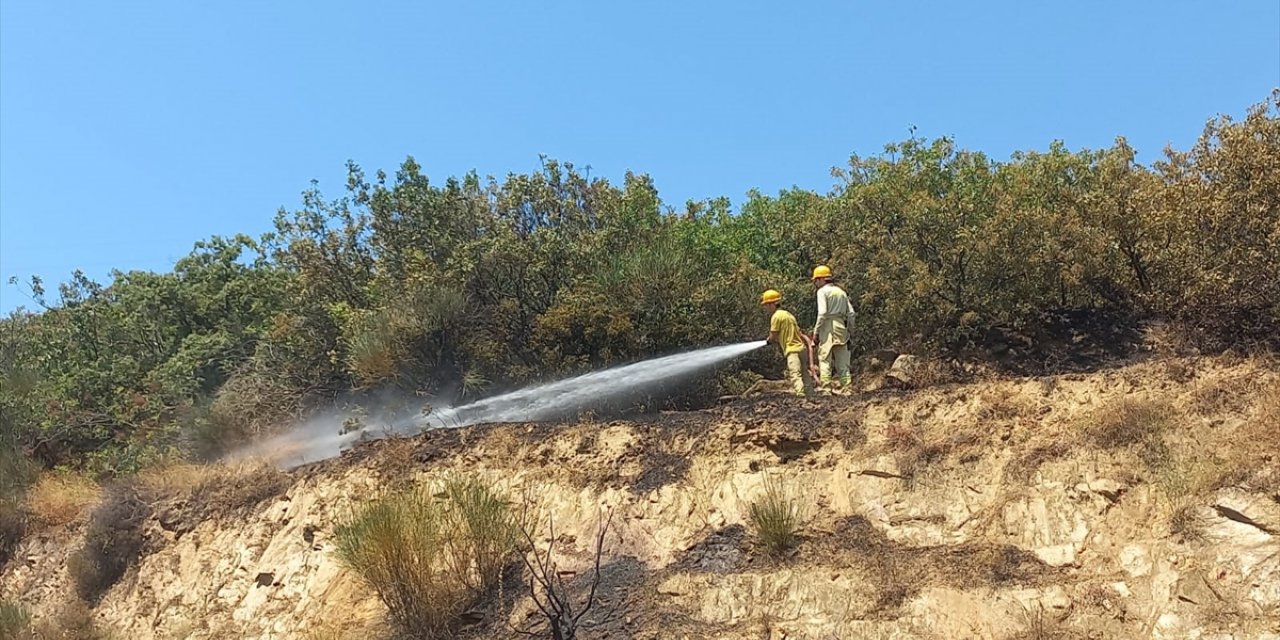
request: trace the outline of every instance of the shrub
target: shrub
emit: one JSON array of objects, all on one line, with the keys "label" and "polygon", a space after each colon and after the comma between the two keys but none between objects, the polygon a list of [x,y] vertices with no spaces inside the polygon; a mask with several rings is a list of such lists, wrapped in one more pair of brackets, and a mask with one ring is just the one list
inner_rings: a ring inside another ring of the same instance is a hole
[{"label": "shrub", "polygon": [[459,573],[467,578],[468,586],[474,591],[485,594],[495,588],[516,544],[518,529],[506,503],[500,496],[474,478],[466,476],[456,476],[446,481],[444,488],[447,499],[449,525],[460,533],[455,543],[455,551],[459,557],[459,566],[466,568]]},{"label": "shrub", "polygon": [[201,407],[189,422],[186,432],[189,446],[198,455],[210,460],[225,451],[244,445],[248,441],[268,434],[280,426],[289,424],[300,415],[300,390],[291,385],[286,377],[260,368],[246,368],[231,376],[219,389],[207,407]]},{"label": "shrub", "polygon": [[7,562],[14,549],[25,534],[27,516],[21,503],[14,500],[0,498],[0,568]]},{"label": "shrub", "polygon": [[22,494],[38,478],[39,467],[26,457],[12,444],[0,438],[0,499],[11,499]]},{"label": "shrub", "polygon": [[377,594],[387,607],[394,623],[409,635],[426,638],[450,638],[461,614],[496,584],[513,551],[517,529],[504,502],[493,491],[471,478],[450,478],[438,495],[425,486],[384,498],[365,507],[336,532],[339,561],[360,576]]},{"label": "shrub", "polygon": [[97,484],[87,477],[72,473],[52,473],[43,475],[28,491],[26,497],[26,505],[32,521],[42,526],[49,527],[65,525],[79,518],[86,508],[98,499],[100,490]]},{"label": "shrub", "polygon": [[[765,288],[781,289],[805,327],[812,321],[811,291],[804,277],[818,262],[832,265],[856,308],[855,349],[917,352],[923,359],[912,386],[939,384],[959,375],[936,356],[986,353],[1015,368],[1068,368],[1130,353],[1136,345],[1127,336],[1141,319],[1165,316],[1202,349],[1258,340],[1275,344],[1280,336],[1280,171],[1280,94],[1277,90],[1240,120],[1215,119],[1193,147],[1143,167],[1123,138],[1107,149],[1071,151],[1060,143],[1001,162],[947,140],[904,140],[871,157],[851,157],[829,194],[791,188],[772,197],[753,191],[733,214],[727,198],[687,203],[684,212],[666,209],[650,177],[629,173],[620,186],[549,159],[535,172],[484,181],[477,175],[430,181],[413,159],[371,182],[355,164],[348,167],[350,197],[327,202],[316,188],[305,191],[301,209],[277,215],[275,229],[258,240],[243,236],[204,241],[168,273],[120,272],[105,286],[78,273],[51,292],[35,277],[28,292],[44,310],[0,319],[0,433],[16,435],[43,464],[83,466],[97,456],[111,471],[130,468],[178,421],[193,445],[207,453],[286,423],[311,401],[387,384],[447,400],[689,347],[760,336],[766,322],[754,298]],[[762,371],[778,371],[776,356],[763,349],[741,360]],[[1097,311],[1119,323],[1098,333],[1087,319]],[[175,415],[188,406],[200,408],[187,422]],[[1071,335],[1056,331],[1062,317]]]},{"label": "shrub", "polygon": [[20,450],[11,442],[0,436],[0,568],[4,565],[15,547],[25,534],[27,526],[27,514],[22,497],[28,486],[38,477],[38,467],[24,456]]},{"label": "shrub", "polygon": [[799,542],[799,530],[802,524],[802,513],[795,499],[787,488],[773,478],[765,477],[764,493],[749,505],[748,514],[760,544],[767,554],[776,558],[782,556]]},{"label": "shrub", "polygon": [[53,615],[47,616],[32,626],[32,640],[120,640],[120,635],[101,627],[94,618],[92,610],[82,600],[70,599]]},{"label": "shrub", "polygon": [[719,382],[721,390],[727,395],[742,396],[755,387],[763,377],[759,373],[749,370],[745,370],[726,374],[720,377]]},{"label": "shrub", "polygon": [[26,607],[19,603],[8,600],[0,600],[0,638],[23,640],[30,637],[30,615]]},{"label": "shrub", "polygon": [[91,514],[85,536],[84,545],[68,558],[68,568],[78,595],[86,602],[95,603],[113,586],[137,558],[144,545],[142,526],[151,509],[139,496],[135,488],[120,484],[108,490],[104,498]]}]

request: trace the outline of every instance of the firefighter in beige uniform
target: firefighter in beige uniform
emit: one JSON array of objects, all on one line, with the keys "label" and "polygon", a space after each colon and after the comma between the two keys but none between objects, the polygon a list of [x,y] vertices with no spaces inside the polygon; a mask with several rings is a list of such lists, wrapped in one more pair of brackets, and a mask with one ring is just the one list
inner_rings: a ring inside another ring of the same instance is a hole
[{"label": "firefighter in beige uniform", "polygon": [[817,292],[817,316],[814,332],[817,341],[820,381],[823,386],[830,386],[833,374],[838,378],[841,385],[848,387],[851,383],[849,339],[854,317],[852,306],[845,291],[831,282],[832,272],[828,266],[820,265],[813,270],[812,279]]}]

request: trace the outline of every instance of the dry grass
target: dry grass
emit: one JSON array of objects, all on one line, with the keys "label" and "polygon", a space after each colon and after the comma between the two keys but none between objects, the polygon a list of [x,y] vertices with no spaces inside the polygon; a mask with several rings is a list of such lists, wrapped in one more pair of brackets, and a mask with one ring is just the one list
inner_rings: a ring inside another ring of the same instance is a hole
[{"label": "dry grass", "polygon": [[947,361],[931,358],[920,360],[917,365],[910,373],[910,379],[906,386],[912,389],[919,389],[950,384],[962,381],[966,377],[955,365]]},{"label": "dry grass", "polygon": [[91,609],[83,601],[72,599],[65,603],[56,614],[48,616],[32,625],[32,640],[122,640],[122,635],[103,628],[97,622]]},{"label": "dry grass", "polygon": [[765,476],[763,494],[748,505],[748,516],[761,548],[771,557],[780,558],[797,545],[799,541],[799,531],[803,523],[803,516],[800,506],[789,488],[770,476]]},{"label": "dry grass", "polygon": [[346,628],[335,623],[328,623],[309,630],[302,634],[302,640],[356,640],[357,633],[346,629]]},{"label": "dry grass", "polygon": [[1054,618],[1045,612],[1042,606],[1038,604],[1034,607],[1025,611],[1023,629],[1007,637],[1007,640],[1073,640],[1084,637],[1080,634],[1066,627],[1063,622]]},{"label": "dry grass", "polygon": [[192,518],[199,519],[206,515],[235,513],[281,494],[291,483],[289,475],[263,462],[251,461],[234,463],[194,464],[179,462],[146,469],[136,477],[135,482],[139,495],[151,503],[177,499],[188,503]]},{"label": "dry grass", "polygon": [[1016,585],[1041,585],[1053,572],[1030,552],[1008,545],[968,543],[951,546],[915,547],[892,541],[863,516],[850,516],[837,522],[833,537],[836,548],[817,552],[828,563],[832,556],[845,552],[848,560],[866,572],[866,579],[876,587],[875,601],[871,610],[882,617],[890,614],[928,585],[942,585],[967,590]]},{"label": "dry grass", "polygon": [[1274,382],[1259,391],[1255,398],[1251,420],[1253,431],[1261,440],[1256,443],[1259,448],[1273,452],[1280,451],[1280,382]]},{"label": "dry grass", "polygon": [[1184,504],[1174,509],[1170,516],[1169,525],[1170,531],[1178,540],[1188,543],[1200,542],[1205,540],[1205,534],[1195,513],[1195,504]]},{"label": "dry grass", "polygon": [[25,498],[25,504],[31,520],[36,525],[46,527],[54,527],[68,524],[78,519],[85,513],[86,509],[97,501],[101,492],[97,483],[85,476],[73,473],[48,473],[42,475],[39,479],[28,491]]},{"label": "dry grass", "polygon": [[1033,407],[1024,399],[1018,396],[1014,389],[1006,387],[997,387],[984,392],[980,399],[980,407],[976,415],[980,423],[1012,420],[1026,415],[1032,411]]},{"label": "dry grass", "polygon": [[378,595],[388,609],[392,621],[408,636],[424,638],[451,638],[461,614],[492,590],[515,549],[517,523],[499,494],[472,478],[458,477],[448,479],[439,492],[423,487],[386,497],[365,507],[336,532],[338,557],[341,563],[361,577]]},{"label": "dry grass", "polygon": [[894,455],[898,468],[898,472],[909,488],[913,487],[924,477],[924,473],[930,466],[952,454],[971,448],[980,441],[979,435],[971,431],[959,432],[938,440],[928,440],[924,429],[916,425],[898,423],[889,426],[885,435],[886,446]]},{"label": "dry grass", "polygon": [[1003,476],[1006,481],[1026,481],[1045,463],[1062,457],[1070,452],[1070,446],[1062,441],[1056,440],[1048,443],[1034,446],[1021,455],[1015,458],[1006,465]]},{"label": "dry grass", "polygon": [[1175,421],[1177,415],[1168,401],[1125,397],[1110,403],[1094,413],[1084,432],[1086,439],[1095,446],[1105,449],[1117,449],[1135,445],[1146,445],[1158,440]]}]

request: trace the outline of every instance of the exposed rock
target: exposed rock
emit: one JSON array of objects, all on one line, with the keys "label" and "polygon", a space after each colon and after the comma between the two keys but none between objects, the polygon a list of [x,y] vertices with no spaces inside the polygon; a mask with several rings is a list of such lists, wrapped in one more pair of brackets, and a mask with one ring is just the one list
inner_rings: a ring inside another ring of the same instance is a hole
[{"label": "exposed rock", "polygon": [[1075,546],[1070,543],[1036,549],[1034,553],[1041,561],[1050,566],[1059,567],[1072,566],[1076,564],[1076,555]]},{"label": "exposed rock", "polygon": [[[1148,379],[1157,366],[1136,365],[1117,371],[1033,379],[801,402],[783,396],[733,400],[709,411],[665,414],[628,421],[472,427],[410,439],[366,443],[342,458],[291,471],[287,494],[238,511],[190,510],[177,501],[157,507],[145,524],[144,554],[97,606],[94,617],[132,640],[304,639],[325,620],[343,624],[351,637],[378,638],[386,611],[371,590],[341,568],[334,556],[333,528],[365,501],[388,490],[464,470],[532,502],[540,518],[556,523],[558,564],[580,598],[591,584],[591,544],[604,511],[614,512],[597,606],[591,611],[592,637],[745,640],[749,638],[1004,638],[1031,631],[1033,611],[1051,637],[1132,638],[1265,638],[1280,607],[1280,504],[1247,483],[1194,497],[1202,535],[1189,542],[1169,535],[1169,497],[1130,449],[1099,450],[1079,441],[1074,427],[1139,383],[1176,398],[1192,395],[1175,380]],[[26,538],[0,574],[0,597],[21,600],[38,617],[53,616],[71,590],[66,557],[82,543],[80,531],[71,527]],[[793,557],[774,561],[760,554],[750,506],[763,495],[766,476],[786,485],[804,512],[801,546]],[[538,617],[516,571],[503,603],[473,608],[459,638],[515,638],[507,623],[531,630]],[[1225,418],[1195,435],[1196,446],[1219,446],[1245,418]],[[1006,474],[1007,465],[1053,443],[1063,443],[1024,473]],[[1274,383],[1280,374],[1234,364],[1229,378]],[[1189,420],[1169,433],[1169,447],[1184,446],[1199,424]],[[913,356],[903,356],[893,380],[909,380]],[[937,449],[916,461],[905,457],[913,447]],[[1194,385],[1221,374],[1201,369]],[[1007,411],[984,411],[998,398]]]},{"label": "exposed rock", "polygon": [[920,366],[920,360],[918,356],[904,354],[896,357],[885,376],[887,384],[890,380],[902,385],[911,385]]},{"label": "exposed rock", "polygon": [[1197,605],[1206,605],[1223,600],[1212,588],[1201,574],[1197,572],[1185,574],[1179,579],[1175,591],[1177,598],[1181,601]]},{"label": "exposed rock", "polygon": [[1144,546],[1137,544],[1126,545],[1120,552],[1119,561],[1121,565],[1131,578],[1138,578],[1150,575],[1152,568],[1152,563],[1147,550]]}]

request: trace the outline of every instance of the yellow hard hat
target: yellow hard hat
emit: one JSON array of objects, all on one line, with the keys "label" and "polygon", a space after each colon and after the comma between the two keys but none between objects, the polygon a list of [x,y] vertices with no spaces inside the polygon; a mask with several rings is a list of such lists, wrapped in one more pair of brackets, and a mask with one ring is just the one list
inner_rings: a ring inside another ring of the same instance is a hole
[{"label": "yellow hard hat", "polygon": [[812,279],[825,278],[832,278],[832,272],[829,266],[824,265],[820,265],[815,267],[812,274]]},{"label": "yellow hard hat", "polygon": [[781,293],[776,290],[769,289],[764,292],[761,297],[761,305],[772,303],[780,302],[782,298]]}]

